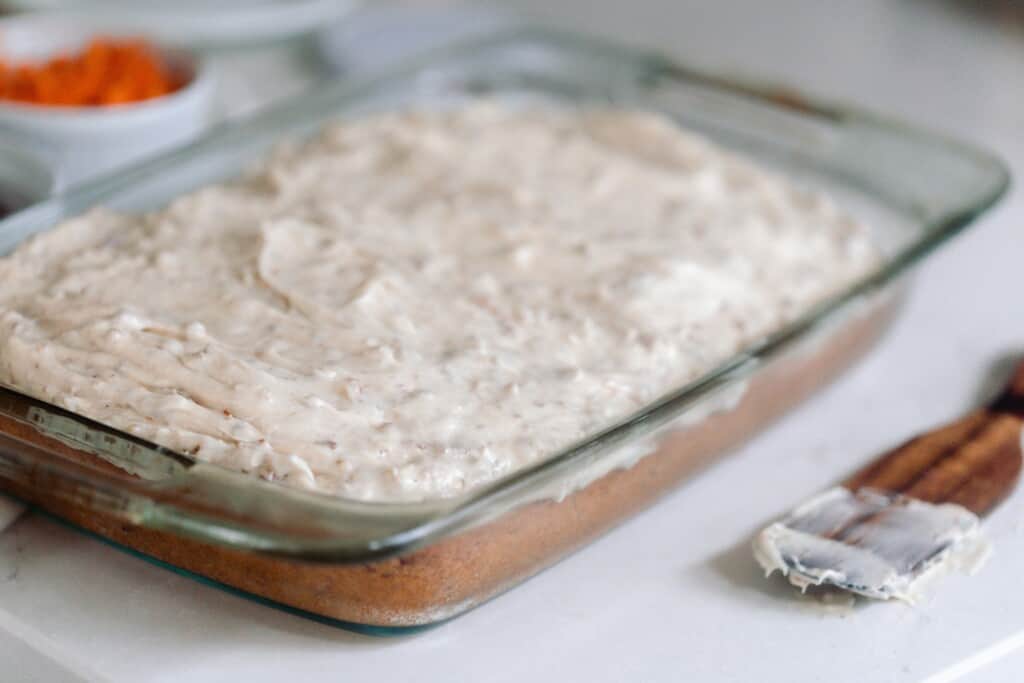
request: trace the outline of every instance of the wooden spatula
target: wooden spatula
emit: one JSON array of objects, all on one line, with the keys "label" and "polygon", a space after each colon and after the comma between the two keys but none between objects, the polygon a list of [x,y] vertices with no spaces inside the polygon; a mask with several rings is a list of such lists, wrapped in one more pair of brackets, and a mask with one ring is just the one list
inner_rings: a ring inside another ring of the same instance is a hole
[{"label": "wooden spatula", "polygon": [[987,548],[979,534],[979,517],[990,511],[1014,489],[1022,467],[1022,429],[1024,425],[1024,362],[1020,363],[1005,391],[986,408],[979,409],[953,423],[917,437],[883,455],[839,486],[822,494],[794,510],[790,516],[764,529],[754,542],[755,557],[768,574],[778,569],[799,587],[827,584],[874,598],[912,599],[913,584],[925,573],[942,566],[968,563]]}]

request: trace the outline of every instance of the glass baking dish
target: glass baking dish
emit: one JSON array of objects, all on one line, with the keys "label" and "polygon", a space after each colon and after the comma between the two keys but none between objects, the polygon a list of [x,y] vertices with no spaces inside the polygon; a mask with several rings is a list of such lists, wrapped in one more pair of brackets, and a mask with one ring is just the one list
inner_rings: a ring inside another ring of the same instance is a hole
[{"label": "glass baking dish", "polygon": [[418,503],[366,503],[295,490],[197,461],[0,386],[0,487],[94,533],[172,566],[308,614],[372,632],[391,632],[437,623],[469,609],[540,570],[650,502],[701,465],[746,438],[812,392],[872,344],[896,307],[895,285],[909,268],[974,220],[1000,197],[1009,182],[1005,167],[991,155],[937,135],[850,108],[820,104],[789,91],[699,73],[656,54],[617,47],[597,40],[536,29],[522,29],[447,48],[372,78],[326,84],[289,103],[219,129],[186,146],[43,201],[0,222],[0,253],[6,253],[27,237],[99,203],[131,211],[155,207],[188,190],[238,174],[282,139],[309,135],[327,120],[404,106],[437,107],[480,96],[519,102],[617,105],[661,111],[688,128],[828,194],[871,227],[886,256],[879,270],[703,376],[599,433],[499,481],[456,498]]}]

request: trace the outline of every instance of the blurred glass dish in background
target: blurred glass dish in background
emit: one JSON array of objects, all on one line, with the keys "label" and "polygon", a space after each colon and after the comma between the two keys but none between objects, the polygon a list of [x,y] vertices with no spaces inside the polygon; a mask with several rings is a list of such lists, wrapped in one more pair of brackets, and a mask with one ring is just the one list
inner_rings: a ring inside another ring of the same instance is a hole
[{"label": "blurred glass dish in background", "polygon": [[172,2],[165,0],[1,0],[0,8],[19,11],[58,11],[73,18],[83,28],[102,27],[120,32],[141,32],[166,43],[180,45],[234,44],[287,39],[313,30],[351,11],[359,0],[180,0]]},{"label": "blurred glass dish in background", "polygon": [[461,3],[447,4],[430,3],[426,4],[404,4],[372,5],[359,9],[320,32],[316,37],[322,57],[336,72],[351,73],[380,68],[427,51],[466,39],[518,26],[522,23],[514,14],[497,6]]}]

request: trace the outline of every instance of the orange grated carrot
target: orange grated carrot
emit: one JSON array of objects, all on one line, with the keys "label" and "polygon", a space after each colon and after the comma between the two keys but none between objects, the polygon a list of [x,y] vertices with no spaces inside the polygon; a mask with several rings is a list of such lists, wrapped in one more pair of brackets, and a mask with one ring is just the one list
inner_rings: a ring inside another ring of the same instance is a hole
[{"label": "orange grated carrot", "polygon": [[183,81],[160,57],[150,44],[140,39],[96,38],[77,54],[60,54],[49,60],[38,64],[20,64],[0,61],[0,99],[49,106],[103,106],[143,101],[171,93],[183,86]]}]

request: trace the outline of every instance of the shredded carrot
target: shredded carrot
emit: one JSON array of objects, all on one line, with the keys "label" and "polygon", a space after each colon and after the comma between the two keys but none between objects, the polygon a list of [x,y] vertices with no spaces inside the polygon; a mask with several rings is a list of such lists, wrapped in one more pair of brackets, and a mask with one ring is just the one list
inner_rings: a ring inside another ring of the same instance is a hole
[{"label": "shredded carrot", "polygon": [[0,99],[50,106],[103,106],[143,101],[173,92],[183,85],[182,79],[163,61],[152,47],[144,41],[99,38],[94,40],[81,52],[71,55],[62,54],[43,63],[35,64],[14,64],[0,60]]}]

